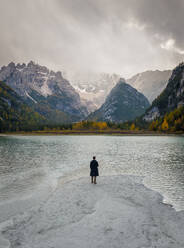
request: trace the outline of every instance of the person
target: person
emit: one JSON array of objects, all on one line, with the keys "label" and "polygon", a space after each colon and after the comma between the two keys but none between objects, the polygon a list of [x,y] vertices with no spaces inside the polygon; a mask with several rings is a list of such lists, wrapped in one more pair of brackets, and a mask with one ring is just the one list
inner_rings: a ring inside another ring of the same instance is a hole
[{"label": "person", "polygon": [[93,156],[93,159],[90,163],[90,171],[91,169],[90,173],[91,179],[91,183],[97,184],[96,183],[96,177],[99,176],[98,167],[99,166],[97,160],[96,162],[96,158],[97,157]]}]

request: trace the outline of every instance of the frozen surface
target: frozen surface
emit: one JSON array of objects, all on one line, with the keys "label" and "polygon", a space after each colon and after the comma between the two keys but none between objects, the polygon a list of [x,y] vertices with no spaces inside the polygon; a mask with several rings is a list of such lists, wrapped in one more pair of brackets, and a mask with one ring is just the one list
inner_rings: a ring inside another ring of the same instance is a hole
[{"label": "frozen surface", "polygon": [[83,178],[64,183],[60,181],[56,190],[51,194],[49,198],[36,207],[28,211],[13,217],[12,221],[5,227],[3,233],[4,239],[3,243],[7,246],[10,241],[10,247],[31,248],[85,248],[89,247],[102,248],[115,247],[136,248],[155,247],[162,248],[184,248],[184,237],[183,233],[184,221],[184,211],[177,212],[170,206],[162,203],[162,196],[158,193],[147,188],[142,184],[140,178],[132,176],[112,176],[110,177],[102,177],[98,178],[97,185],[90,184],[89,178]]}]

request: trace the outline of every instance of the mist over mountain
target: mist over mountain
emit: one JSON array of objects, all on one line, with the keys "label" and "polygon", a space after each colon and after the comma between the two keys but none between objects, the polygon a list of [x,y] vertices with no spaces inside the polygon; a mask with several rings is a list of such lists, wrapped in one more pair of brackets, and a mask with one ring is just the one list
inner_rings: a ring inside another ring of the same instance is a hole
[{"label": "mist over mountain", "polygon": [[131,86],[125,82],[125,80],[121,78],[119,81],[111,91],[107,97],[104,104],[97,110],[88,117],[91,120],[100,121],[121,122],[132,120],[136,117],[139,116],[145,112],[145,110],[150,106],[149,102],[146,97]]},{"label": "mist over mountain", "polygon": [[70,82],[80,96],[82,101],[87,107],[89,112],[91,112],[97,109],[104,103],[107,96],[110,92],[111,90],[116,84],[120,78],[120,75],[115,74],[101,73],[82,73],[84,74],[76,73],[67,73],[63,74],[67,76],[65,77],[68,78]]},{"label": "mist over mountain", "polygon": [[[114,87],[121,77],[121,76],[117,74],[99,73],[100,74],[95,73],[81,74],[73,73],[75,74],[66,73],[66,78],[68,78],[72,85],[79,94],[83,103],[85,104],[89,112],[92,112],[100,107],[104,103],[107,96],[110,92],[113,87]],[[126,80],[126,82],[136,89],[147,97],[150,103],[164,90],[171,75],[172,70],[168,70],[162,71],[157,70],[153,71],[150,70],[137,74]]]},{"label": "mist over mountain", "polygon": [[157,70],[153,71],[149,70],[141,73],[139,73],[130,78],[126,80],[131,86],[135,88],[146,96],[150,102],[151,103],[165,88],[167,84],[172,72],[171,70],[167,70],[163,71]]},{"label": "mist over mountain", "polygon": [[17,92],[18,95],[22,97],[25,101],[37,111],[42,114],[48,117],[50,116],[54,117],[54,112],[56,117],[61,114],[61,118],[59,118],[60,122],[65,121],[68,117],[68,120],[79,120],[87,116],[88,112],[86,108],[82,103],[79,95],[71,85],[68,80],[65,79],[60,71],[56,72],[48,69],[47,67],[38,65],[31,61],[27,64],[17,64],[11,63],[7,66],[3,66],[0,71],[0,79]]}]

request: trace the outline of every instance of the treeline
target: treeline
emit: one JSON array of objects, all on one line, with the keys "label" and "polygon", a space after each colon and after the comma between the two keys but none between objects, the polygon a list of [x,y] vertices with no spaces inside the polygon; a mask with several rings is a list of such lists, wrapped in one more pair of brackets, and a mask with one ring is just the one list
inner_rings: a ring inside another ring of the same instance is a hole
[{"label": "treeline", "polygon": [[108,123],[104,122],[100,122],[88,121],[80,121],[82,122],[75,123],[72,125],[72,129],[75,130],[105,130],[109,128]]},{"label": "treeline", "polygon": [[165,114],[165,116],[154,121],[149,125],[149,130],[154,131],[169,131],[173,132],[182,131],[183,133],[184,129],[184,106],[177,108],[169,113]]},{"label": "treeline", "polygon": [[151,122],[147,122],[142,119],[142,117],[137,118],[133,121],[131,121],[116,125],[116,127],[118,127],[121,129],[130,130],[134,130],[136,131],[141,130],[165,132],[184,132],[184,106],[180,106],[182,107],[177,108],[170,112],[165,114],[164,116],[156,119]]},{"label": "treeline", "polygon": [[103,122],[87,121],[82,121],[77,123],[76,123],[72,125],[72,130],[96,130],[94,131],[99,130],[128,130],[137,131],[142,129],[138,126],[138,125],[131,121],[122,123],[107,122]]},{"label": "treeline", "polygon": [[[19,121],[16,121],[13,116],[13,112],[3,117],[7,120],[3,122],[0,118],[0,132],[25,131],[30,131],[53,132],[61,132],[66,130],[71,131],[69,130],[78,131],[106,131],[114,130],[145,131],[173,132],[177,132],[179,131],[184,132],[184,107],[181,107],[167,114],[163,117],[153,121],[151,123],[147,123],[143,121],[142,122],[138,119],[132,121],[121,123],[103,122],[87,121],[83,121],[75,123],[63,124],[57,125],[59,124],[48,123],[44,120],[39,120],[39,116],[35,115],[35,113],[28,112],[30,113],[23,119]],[[21,111],[27,111],[30,109],[24,109],[24,107]],[[36,117],[37,123],[35,120]]]},{"label": "treeline", "polygon": [[120,130],[141,131],[147,130],[145,131],[150,131],[171,132],[184,132],[184,106],[180,106],[182,107],[177,108],[161,117],[155,120],[150,123],[145,121],[141,118],[138,118],[133,121],[128,121],[123,123],[101,122],[87,121],[83,121],[73,124],[72,127],[73,130],[109,130]]}]

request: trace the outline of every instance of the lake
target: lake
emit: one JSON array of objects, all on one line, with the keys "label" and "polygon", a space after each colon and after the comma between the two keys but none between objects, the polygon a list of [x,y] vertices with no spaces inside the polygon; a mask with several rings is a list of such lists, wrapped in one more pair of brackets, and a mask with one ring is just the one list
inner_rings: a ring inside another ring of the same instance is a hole
[{"label": "lake", "polygon": [[[55,189],[59,180],[60,183],[70,180],[89,176],[89,162],[95,154],[99,164],[99,168],[100,176],[116,175],[125,174],[142,176],[145,185],[161,193],[164,197],[164,201],[173,205],[178,210],[184,209],[184,137],[174,136],[102,136],[74,136],[18,136],[0,136],[0,205],[11,202],[16,202],[21,200],[32,199],[31,202],[40,202],[42,196],[46,197],[48,193]],[[96,180],[100,185],[100,177]]]}]

